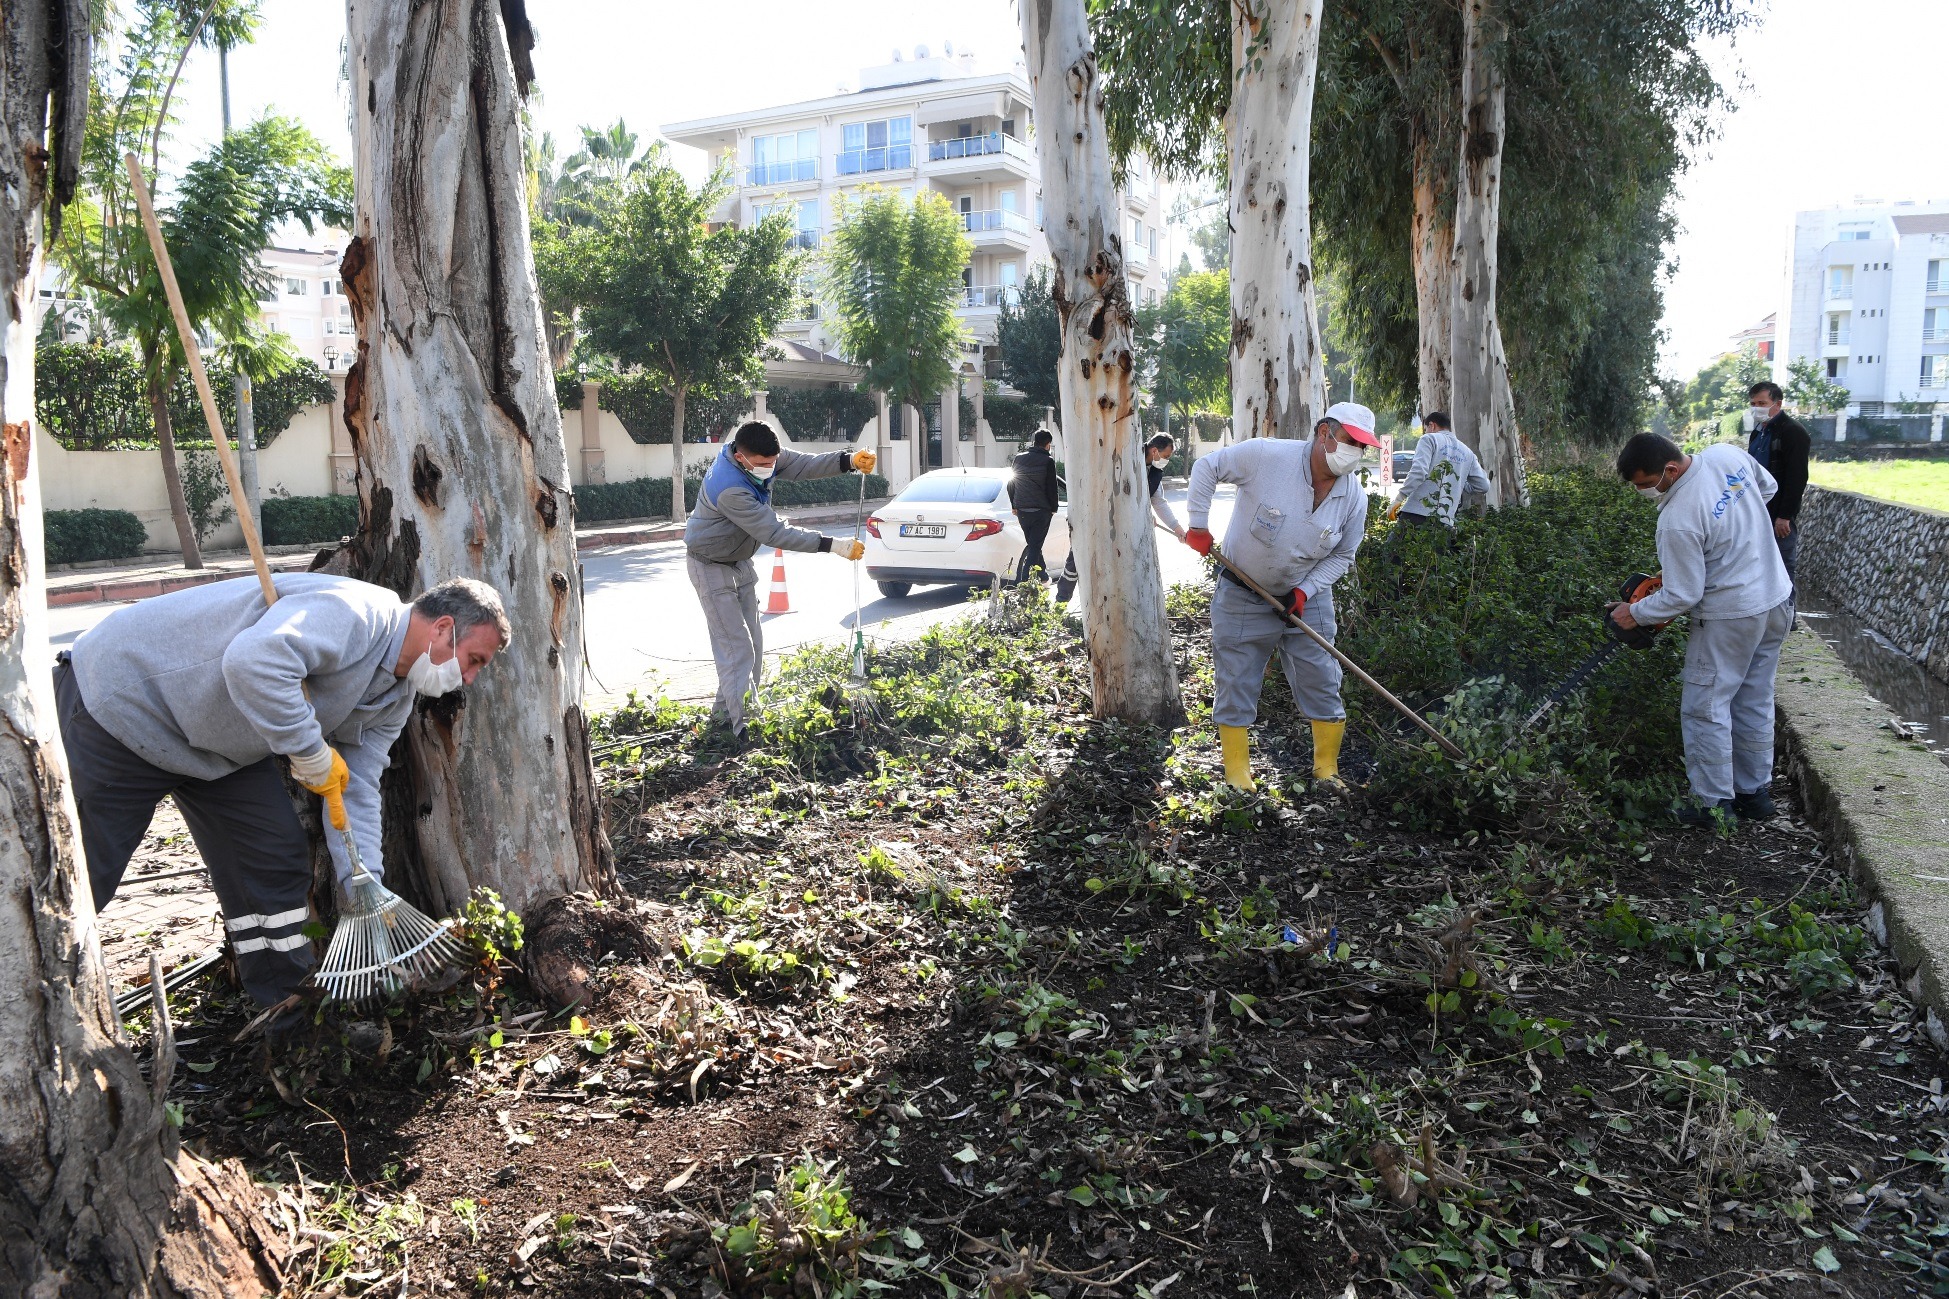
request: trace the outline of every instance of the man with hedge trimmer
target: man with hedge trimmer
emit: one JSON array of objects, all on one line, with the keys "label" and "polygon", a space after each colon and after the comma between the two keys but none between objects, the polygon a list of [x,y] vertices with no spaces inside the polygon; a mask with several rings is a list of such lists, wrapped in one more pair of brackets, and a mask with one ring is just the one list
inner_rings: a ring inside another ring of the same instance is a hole
[{"label": "man with hedge trimmer", "polygon": [[1297,617],[1330,643],[1336,631],[1331,587],[1351,567],[1366,530],[1367,495],[1356,474],[1366,447],[1378,447],[1374,416],[1366,406],[1343,401],[1330,407],[1306,442],[1256,437],[1208,454],[1196,461],[1189,483],[1187,544],[1202,555],[1211,555],[1214,540],[1207,526],[1213,493],[1220,482],[1234,483],[1238,493],[1222,551],[1232,566],[1280,600],[1276,609],[1223,567],[1212,600],[1214,691],[1213,720],[1218,728],[1227,782],[1251,790],[1248,728],[1254,721],[1268,657],[1277,649],[1297,706],[1312,725],[1315,780],[1339,786],[1339,755],[1345,731],[1341,665],[1324,647],[1286,620]]},{"label": "man with hedge trimmer", "polygon": [[764,649],[752,557],[762,546],[807,553],[830,551],[857,563],[865,553],[858,539],[837,539],[786,524],[771,506],[773,481],[832,477],[849,472],[872,473],[878,461],[874,452],[864,450],[809,454],[782,448],[774,429],[760,420],[743,424],[726,444],[703,479],[697,505],[685,528],[688,573],[703,608],[718,680],[712,720],[726,726],[734,740],[742,739],[745,729],[745,698],[761,675]]},{"label": "man with hedge trimmer", "polygon": [[[245,991],[267,1007],[294,993],[313,967],[308,935],[311,850],[275,759],[284,758],[298,781],[323,798],[331,821],[348,826],[368,873],[383,873],[379,779],[417,696],[441,696],[470,683],[511,637],[501,597],[486,583],[456,577],[405,604],[389,589],[347,578],[307,573],[275,576],[276,602],[268,607],[257,578],[236,578],[155,597],[115,611],[59,656],[54,677],[58,712],[96,908],[110,901],[162,798],[173,795],[212,879]],[[326,836],[342,886],[352,873],[352,861],[337,836]]]},{"label": "man with hedge trimmer", "polygon": [[1783,564],[1767,502],[1779,491],[1775,478],[1739,446],[1716,443],[1689,457],[1666,438],[1647,433],[1630,438],[1617,458],[1617,473],[1658,507],[1656,538],[1663,584],[1635,602],[1615,604],[1609,616],[1625,631],[1690,615],[1691,624],[1683,675],[1681,726],[1692,802],[1677,811],[1679,821],[1705,827],[1728,817],[1771,818],[1775,678],[1782,646],[1793,620],[1792,583]]}]

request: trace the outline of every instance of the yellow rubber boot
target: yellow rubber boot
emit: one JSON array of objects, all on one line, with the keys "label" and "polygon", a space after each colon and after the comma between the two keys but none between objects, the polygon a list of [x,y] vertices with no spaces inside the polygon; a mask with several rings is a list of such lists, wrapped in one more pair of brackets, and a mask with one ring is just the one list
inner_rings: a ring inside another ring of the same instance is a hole
[{"label": "yellow rubber boot", "polygon": [[1339,758],[1346,727],[1345,719],[1331,721],[1313,720],[1311,724],[1314,747],[1314,776],[1317,781],[1345,787],[1339,773]]},{"label": "yellow rubber boot", "polygon": [[1244,727],[1220,725],[1218,729],[1227,783],[1237,788],[1248,791],[1254,790],[1255,786],[1250,769],[1248,729]]}]

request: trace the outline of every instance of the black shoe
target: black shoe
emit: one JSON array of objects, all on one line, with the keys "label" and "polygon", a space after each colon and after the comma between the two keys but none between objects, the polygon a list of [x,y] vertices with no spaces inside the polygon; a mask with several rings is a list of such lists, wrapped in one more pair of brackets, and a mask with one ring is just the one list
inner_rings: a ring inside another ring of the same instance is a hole
[{"label": "black shoe", "polygon": [[1731,803],[1732,810],[1739,818],[1758,821],[1771,820],[1777,813],[1775,802],[1769,791],[1763,789],[1754,792],[1737,794]]},{"label": "black shoe", "polygon": [[1674,813],[1675,819],[1682,825],[1694,828],[1717,829],[1723,827],[1730,830],[1736,828],[1738,819],[1733,800],[1722,800],[1714,805],[1706,805],[1695,802],[1688,802],[1678,807]]}]

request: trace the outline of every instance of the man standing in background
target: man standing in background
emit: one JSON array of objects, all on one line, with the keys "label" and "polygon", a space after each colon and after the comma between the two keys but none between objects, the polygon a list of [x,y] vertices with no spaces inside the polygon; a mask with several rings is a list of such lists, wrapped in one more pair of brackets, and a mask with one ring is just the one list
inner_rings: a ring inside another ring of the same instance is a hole
[{"label": "man standing in background", "polygon": [[1778,490],[1768,503],[1774,534],[1789,580],[1794,577],[1798,538],[1797,518],[1809,477],[1810,434],[1805,427],[1782,410],[1782,388],[1770,381],[1762,381],[1749,388],[1751,434],[1747,453],[1778,482]]},{"label": "man standing in background", "polygon": [[1438,522],[1452,529],[1456,514],[1467,496],[1488,493],[1490,485],[1477,456],[1449,430],[1449,418],[1444,412],[1430,412],[1423,417],[1423,434],[1417,442],[1410,470],[1389,517],[1404,516],[1406,523],[1423,526]]},{"label": "man standing in background", "polygon": [[1039,429],[1033,436],[1031,449],[1017,454],[1013,460],[1014,474],[1007,485],[1010,503],[1020,522],[1026,541],[1020,572],[1024,578],[1031,571],[1046,571],[1043,545],[1060,502],[1057,470],[1050,449],[1054,439],[1047,429]]}]

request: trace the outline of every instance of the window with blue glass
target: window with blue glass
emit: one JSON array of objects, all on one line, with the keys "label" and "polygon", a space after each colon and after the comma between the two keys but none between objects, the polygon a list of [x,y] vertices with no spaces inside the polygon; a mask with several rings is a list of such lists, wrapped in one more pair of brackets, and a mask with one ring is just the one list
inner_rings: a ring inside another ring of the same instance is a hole
[{"label": "window with blue glass", "polygon": [[773,185],[818,179],[818,134],[815,128],[773,135],[754,137],[752,159],[747,183],[754,186]]},{"label": "window with blue glass", "polygon": [[913,166],[911,117],[903,117],[843,124],[842,130],[842,149],[837,159],[837,172],[843,176],[883,170],[907,169]]}]

